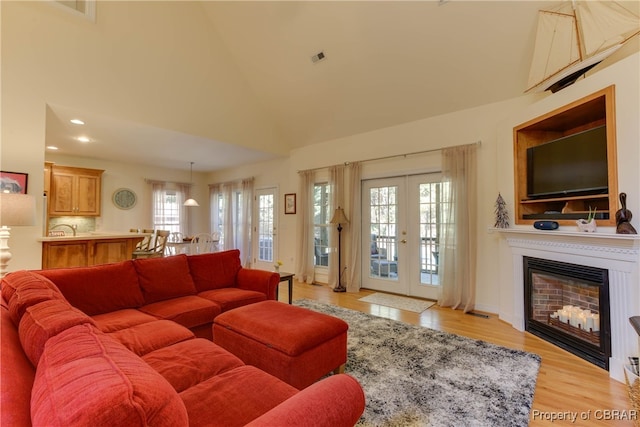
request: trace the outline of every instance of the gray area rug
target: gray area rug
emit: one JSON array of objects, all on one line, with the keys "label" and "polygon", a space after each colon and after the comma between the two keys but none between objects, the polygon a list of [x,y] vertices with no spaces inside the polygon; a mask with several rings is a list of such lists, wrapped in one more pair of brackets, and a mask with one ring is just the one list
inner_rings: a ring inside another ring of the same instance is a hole
[{"label": "gray area rug", "polygon": [[345,371],[356,378],[364,388],[367,404],[358,426],[527,426],[540,362],[540,356],[452,334],[412,325],[310,300],[298,300],[293,304],[344,319],[349,325],[348,340],[348,359]]}]

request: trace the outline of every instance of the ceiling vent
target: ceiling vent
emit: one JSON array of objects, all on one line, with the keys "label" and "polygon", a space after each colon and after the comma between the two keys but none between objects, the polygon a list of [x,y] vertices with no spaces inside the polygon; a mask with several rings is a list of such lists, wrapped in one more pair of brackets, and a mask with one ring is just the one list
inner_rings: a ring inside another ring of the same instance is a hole
[{"label": "ceiling vent", "polygon": [[312,56],[311,59],[313,63],[317,63],[326,59],[326,56],[324,52],[322,51]]}]

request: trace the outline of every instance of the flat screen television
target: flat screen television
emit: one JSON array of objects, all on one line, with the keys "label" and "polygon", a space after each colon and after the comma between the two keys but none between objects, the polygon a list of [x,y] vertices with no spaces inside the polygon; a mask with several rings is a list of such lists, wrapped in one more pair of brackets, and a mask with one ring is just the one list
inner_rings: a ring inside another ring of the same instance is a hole
[{"label": "flat screen television", "polygon": [[608,172],[606,126],[603,125],[542,144],[527,149],[527,197],[532,198],[548,198],[572,195],[582,195],[603,194],[608,192]]}]

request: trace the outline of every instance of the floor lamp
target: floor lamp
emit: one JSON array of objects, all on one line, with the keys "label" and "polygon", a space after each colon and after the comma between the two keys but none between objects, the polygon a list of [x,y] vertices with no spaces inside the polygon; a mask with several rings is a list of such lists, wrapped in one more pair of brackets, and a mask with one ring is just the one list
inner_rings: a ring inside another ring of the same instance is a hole
[{"label": "floor lamp", "polygon": [[333,216],[330,222],[332,224],[337,224],[338,236],[338,282],[337,286],[332,290],[335,292],[346,292],[346,288],[341,284],[341,238],[342,224],[349,224],[343,209],[339,206],[335,211]]},{"label": "floor lamp", "polygon": [[8,241],[10,237],[10,228],[7,226],[29,226],[35,224],[35,198],[31,195],[11,193],[4,193],[0,192],[0,223],[3,227],[0,227],[0,278],[4,277],[8,272],[7,267],[12,256],[9,250]]}]

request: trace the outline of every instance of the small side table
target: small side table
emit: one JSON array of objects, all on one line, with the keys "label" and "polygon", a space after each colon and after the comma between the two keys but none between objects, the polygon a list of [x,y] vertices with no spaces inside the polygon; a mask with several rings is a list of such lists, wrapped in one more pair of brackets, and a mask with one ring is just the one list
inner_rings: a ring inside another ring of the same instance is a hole
[{"label": "small side table", "polygon": [[[292,273],[283,272],[279,272],[280,278],[280,282],[288,281],[288,299],[289,304],[292,304],[293,281],[294,274]],[[279,296],[277,292],[276,297]]]}]

